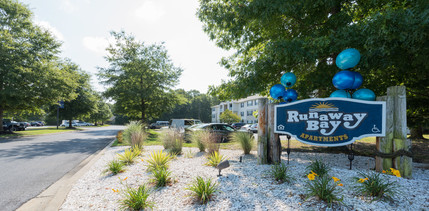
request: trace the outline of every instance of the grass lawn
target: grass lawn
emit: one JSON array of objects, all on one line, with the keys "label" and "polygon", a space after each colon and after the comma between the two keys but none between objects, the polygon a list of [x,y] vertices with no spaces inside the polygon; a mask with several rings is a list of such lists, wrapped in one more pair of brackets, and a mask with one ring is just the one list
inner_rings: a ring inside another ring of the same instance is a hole
[{"label": "grass lawn", "polygon": [[12,134],[0,134],[0,137],[12,137],[27,136],[36,135],[47,134],[63,132],[67,132],[83,130],[84,129],[77,128],[71,129],[67,129],[60,127],[57,130],[56,127],[41,127],[39,128],[28,128],[24,131],[16,131]]}]

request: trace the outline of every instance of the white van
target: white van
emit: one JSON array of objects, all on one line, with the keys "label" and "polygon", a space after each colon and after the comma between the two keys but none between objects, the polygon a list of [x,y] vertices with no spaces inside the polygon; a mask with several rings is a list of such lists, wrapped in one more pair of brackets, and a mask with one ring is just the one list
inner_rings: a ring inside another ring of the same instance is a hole
[{"label": "white van", "polygon": [[201,124],[202,122],[200,120],[194,119],[171,119],[170,122],[170,128],[182,129],[187,128],[193,125],[197,124]]}]

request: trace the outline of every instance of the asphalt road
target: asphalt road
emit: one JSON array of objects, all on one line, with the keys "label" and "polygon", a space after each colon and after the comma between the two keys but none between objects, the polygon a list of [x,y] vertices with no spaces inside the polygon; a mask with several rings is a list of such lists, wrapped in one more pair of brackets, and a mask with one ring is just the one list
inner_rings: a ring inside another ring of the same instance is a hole
[{"label": "asphalt road", "polygon": [[58,180],[89,156],[102,149],[113,140],[118,130],[123,129],[123,126],[111,126],[93,128],[89,127],[85,131],[54,134],[0,140],[0,210],[7,211],[16,209],[29,200],[35,197],[52,184]]}]

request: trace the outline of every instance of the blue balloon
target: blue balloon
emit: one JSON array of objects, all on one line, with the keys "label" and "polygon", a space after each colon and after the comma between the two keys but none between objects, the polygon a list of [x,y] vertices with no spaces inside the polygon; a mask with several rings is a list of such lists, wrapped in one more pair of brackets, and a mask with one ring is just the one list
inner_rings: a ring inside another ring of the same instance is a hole
[{"label": "blue balloon", "polygon": [[286,102],[291,102],[296,100],[298,96],[298,92],[297,94],[296,90],[292,89],[289,89],[285,91],[283,98]]},{"label": "blue balloon", "polygon": [[286,87],[292,87],[296,82],[296,77],[294,73],[290,72],[283,74],[281,78],[281,84]]},{"label": "blue balloon", "polygon": [[358,90],[353,93],[352,98],[355,99],[371,101],[375,101],[376,97],[374,92],[373,91],[369,89],[363,88]]},{"label": "blue balloon", "polygon": [[357,72],[353,72],[354,76],[354,82],[351,88],[351,89],[355,89],[359,88],[362,84],[363,82],[363,78],[361,74]]},{"label": "blue balloon", "polygon": [[359,62],[361,57],[359,51],[353,48],[348,48],[350,49],[343,50],[336,58],[336,64],[338,68],[343,69],[349,69],[355,67]]},{"label": "blue balloon", "polygon": [[346,98],[351,98],[351,97],[350,93],[344,90],[338,90],[334,91],[333,93],[331,93],[330,97]]},{"label": "blue balloon", "polygon": [[276,84],[272,86],[270,90],[270,94],[272,98],[277,100],[278,99],[282,98],[284,95],[285,91],[285,87],[282,85],[280,84]]},{"label": "blue balloon", "polygon": [[350,71],[344,70],[339,72],[333,77],[332,81],[333,85],[338,89],[349,89],[353,86],[355,77],[354,73]]}]

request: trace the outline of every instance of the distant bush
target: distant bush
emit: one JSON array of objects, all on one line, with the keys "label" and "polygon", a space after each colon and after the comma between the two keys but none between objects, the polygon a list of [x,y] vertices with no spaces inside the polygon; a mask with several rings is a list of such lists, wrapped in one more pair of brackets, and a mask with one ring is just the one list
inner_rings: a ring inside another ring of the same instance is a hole
[{"label": "distant bush", "polygon": [[240,145],[244,152],[244,154],[249,154],[252,148],[253,144],[253,135],[245,132],[234,132],[231,136],[232,140],[236,142],[240,143]]},{"label": "distant bush", "polygon": [[143,142],[147,139],[148,136],[146,132],[144,131],[145,125],[140,122],[136,121],[132,121],[134,122],[130,122],[130,123],[124,131],[123,134],[123,141],[132,146],[138,145],[137,146],[141,147],[143,146]]},{"label": "distant bush", "polygon": [[123,143],[123,131],[121,130],[122,131],[118,131],[116,138],[117,138],[118,143]]},{"label": "distant bush", "polygon": [[163,143],[164,148],[170,153],[172,154],[179,155],[182,153],[183,140],[183,136],[176,130],[170,129],[164,133],[162,137]]}]

